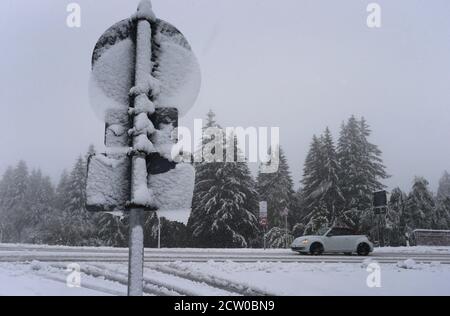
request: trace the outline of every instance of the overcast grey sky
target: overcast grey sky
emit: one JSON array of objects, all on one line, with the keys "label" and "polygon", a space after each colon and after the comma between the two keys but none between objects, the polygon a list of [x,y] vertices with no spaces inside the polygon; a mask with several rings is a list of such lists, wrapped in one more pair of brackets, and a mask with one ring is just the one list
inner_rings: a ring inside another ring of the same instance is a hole
[{"label": "overcast grey sky", "polygon": [[[185,34],[199,58],[203,75],[202,90],[198,102],[182,121],[184,126],[191,126],[194,118],[203,118],[210,108],[214,110],[222,126],[279,126],[281,130],[281,143],[287,154],[296,183],[300,180],[301,171],[311,137],[329,126],[337,137],[341,122],[353,114],[365,116],[374,131],[372,139],[383,150],[385,162],[392,177],[386,184],[408,189],[415,174],[429,178],[434,189],[443,170],[450,169],[450,0],[412,0],[378,1],[383,10],[381,29],[368,29],[366,7],[372,1],[352,0],[152,0],[156,15],[174,24]],[[112,24],[131,15],[135,10],[139,0],[79,0],[82,10],[82,28],[73,30],[66,26],[66,5],[73,1],[53,0],[1,0],[0,5],[0,57],[0,171],[22,159],[50,174],[55,180],[63,169],[71,166],[75,158],[91,143],[101,146],[103,139],[103,125],[95,116],[88,102],[88,83],[92,50],[99,36]]]}]

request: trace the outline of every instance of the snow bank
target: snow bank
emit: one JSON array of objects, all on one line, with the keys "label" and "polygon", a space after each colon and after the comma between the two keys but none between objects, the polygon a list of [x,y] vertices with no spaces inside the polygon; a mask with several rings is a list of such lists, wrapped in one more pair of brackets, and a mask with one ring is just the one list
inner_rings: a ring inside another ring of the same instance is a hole
[{"label": "snow bank", "polygon": [[404,269],[415,269],[417,268],[417,264],[416,264],[415,260],[411,259],[406,259],[408,260],[398,262],[397,265],[397,267]]}]

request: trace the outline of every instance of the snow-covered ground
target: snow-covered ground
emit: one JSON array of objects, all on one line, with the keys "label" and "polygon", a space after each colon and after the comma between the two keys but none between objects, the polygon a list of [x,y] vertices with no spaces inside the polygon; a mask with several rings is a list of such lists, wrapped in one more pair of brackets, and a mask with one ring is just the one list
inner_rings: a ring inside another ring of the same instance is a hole
[{"label": "snow-covered ground", "polygon": [[[370,260],[363,264],[325,263],[321,264],[301,263],[246,263],[224,262],[191,263],[183,262],[146,264],[145,274],[146,282],[146,294],[151,295],[197,295],[201,296],[220,295],[266,294],[303,296],[316,295],[450,295],[450,266],[438,263],[428,264],[416,264],[411,260],[397,264],[380,264],[380,288],[370,288],[367,284],[367,280],[371,273],[367,271],[367,266],[374,259]],[[62,264],[32,262],[19,264],[7,263],[0,263],[0,295],[19,295],[32,296],[39,295],[62,296],[126,295],[126,264],[85,263],[81,265],[81,288],[69,288],[65,281],[71,272],[65,270],[66,263]]]},{"label": "snow-covered ground", "polygon": [[387,254],[385,253],[394,254],[450,254],[450,247],[440,246],[430,247],[432,246],[417,246],[415,247],[391,247],[375,248],[374,253],[375,254]]},{"label": "snow-covered ground", "polygon": [[[36,264],[20,264],[2,263],[0,266],[0,296],[101,296],[126,294],[126,288],[114,283],[86,276],[85,286],[81,288],[71,288],[66,285],[66,279],[68,275],[62,272],[52,271],[44,265]],[[106,287],[110,293],[96,289],[96,285]]]},{"label": "snow-covered ground", "polygon": [[411,265],[380,265],[381,288],[370,288],[367,284],[367,279],[370,274],[367,270],[367,265],[347,264],[273,263],[218,263],[210,262],[205,264],[177,263],[178,268],[216,276],[226,278],[232,281],[244,283],[278,295],[310,296],[315,295],[420,295],[450,295],[450,266],[436,264],[430,265]]}]

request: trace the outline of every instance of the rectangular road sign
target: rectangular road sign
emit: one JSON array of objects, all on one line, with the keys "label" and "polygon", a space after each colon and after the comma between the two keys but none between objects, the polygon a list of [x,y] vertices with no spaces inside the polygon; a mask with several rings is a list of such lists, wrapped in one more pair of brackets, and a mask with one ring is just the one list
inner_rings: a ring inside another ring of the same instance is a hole
[{"label": "rectangular road sign", "polygon": [[268,214],[268,210],[267,203],[266,201],[262,201],[261,203],[260,201],[259,208],[259,217],[262,218],[267,218]]}]

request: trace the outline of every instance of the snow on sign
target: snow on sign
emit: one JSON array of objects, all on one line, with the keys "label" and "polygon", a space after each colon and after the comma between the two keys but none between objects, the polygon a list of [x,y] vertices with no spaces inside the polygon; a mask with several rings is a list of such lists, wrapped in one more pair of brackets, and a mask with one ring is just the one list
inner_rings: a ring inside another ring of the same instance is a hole
[{"label": "snow on sign", "polygon": [[142,1],[137,12],[133,16],[114,25],[101,36],[94,49],[92,60],[92,71],[89,88],[90,99],[95,112],[106,124],[105,136],[106,154],[92,156],[89,161],[87,188],[87,207],[89,211],[122,212],[136,207],[148,210],[171,211],[190,210],[193,192],[194,178],[194,170],[191,165],[175,163],[170,151],[177,140],[175,130],[178,126],[178,116],[187,112],[198,96],[201,80],[199,64],[190,46],[182,33],[170,24],[155,17],[149,1]]}]

